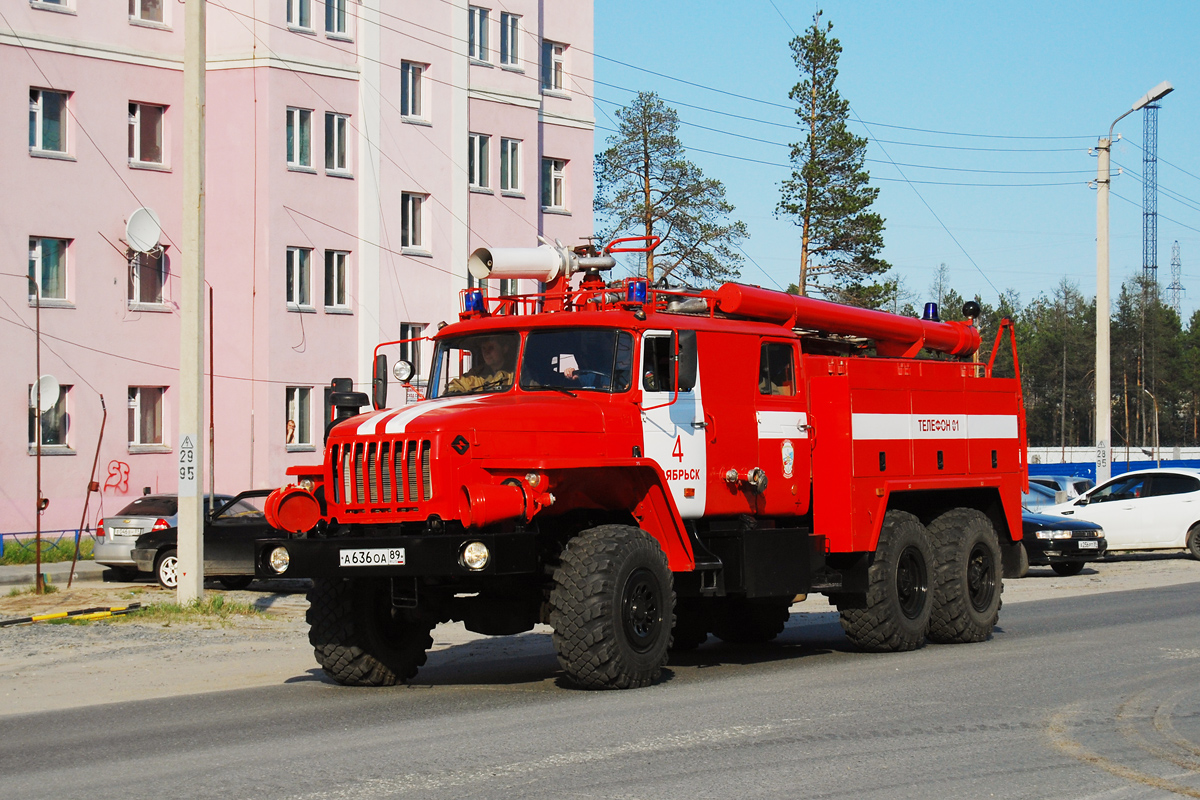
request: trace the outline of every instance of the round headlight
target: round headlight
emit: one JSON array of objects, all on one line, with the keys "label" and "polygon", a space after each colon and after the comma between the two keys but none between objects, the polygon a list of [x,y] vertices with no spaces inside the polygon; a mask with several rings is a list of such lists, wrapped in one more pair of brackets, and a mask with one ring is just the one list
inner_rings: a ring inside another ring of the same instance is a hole
[{"label": "round headlight", "polygon": [[310,478],[302,478],[298,483],[299,486],[309,492],[313,492],[315,485],[314,481]]},{"label": "round headlight", "polygon": [[268,564],[271,569],[278,574],[284,573],[288,568],[290,564],[290,556],[288,551],[284,546],[280,546],[273,549],[270,553],[268,559]]},{"label": "round headlight", "polygon": [[461,556],[461,563],[470,570],[481,570],[485,568],[490,560],[490,553],[486,545],[478,541],[474,541],[469,543],[463,548]]}]

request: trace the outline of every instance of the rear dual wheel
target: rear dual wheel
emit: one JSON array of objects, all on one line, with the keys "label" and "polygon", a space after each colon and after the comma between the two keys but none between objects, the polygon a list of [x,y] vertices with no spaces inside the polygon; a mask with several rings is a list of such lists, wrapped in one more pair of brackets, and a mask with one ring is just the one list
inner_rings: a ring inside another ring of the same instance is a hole
[{"label": "rear dual wheel", "polygon": [[986,641],[990,637],[998,617],[1003,587],[1001,551],[995,529],[989,517],[976,509],[956,508],[941,515],[929,525],[929,533],[934,544],[937,567],[933,584],[933,607],[928,634],[931,641],[942,643],[964,643]]}]

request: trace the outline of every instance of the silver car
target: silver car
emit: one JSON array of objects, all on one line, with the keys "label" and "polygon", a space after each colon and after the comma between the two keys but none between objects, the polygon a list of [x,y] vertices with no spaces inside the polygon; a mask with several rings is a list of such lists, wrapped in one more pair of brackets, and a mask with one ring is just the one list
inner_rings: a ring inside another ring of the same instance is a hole
[{"label": "silver car", "polygon": [[[131,552],[138,537],[145,533],[177,527],[178,500],[176,494],[152,494],[139,497],[122,509],[118,514],[103,518],[98,526],[93,558],[96,563],[113,568],[121,579],[133,579],[139,571]],[[228,495],[217,495],[218,506],[233,498]]]}]

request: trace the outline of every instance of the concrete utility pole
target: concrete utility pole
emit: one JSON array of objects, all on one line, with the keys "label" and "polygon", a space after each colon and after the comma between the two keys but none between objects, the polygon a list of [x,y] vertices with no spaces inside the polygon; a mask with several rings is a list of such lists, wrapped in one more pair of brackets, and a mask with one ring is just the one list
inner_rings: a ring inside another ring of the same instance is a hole
[{"label": "concrete utility pole", "polygon": [[180,343],[178,530],[178,601],[182,604],[203,598],[203,506],[200,495],[204,442],[199,433],[203,424],[204,286],[205,189],[206,0],[185,0],[183,214]]},{"label": "concrete utility pole", "polygon": [[1140,99],[1127,111],[1114,120],[1106,138],[1101,138],[1097,146],[1098,155],[1097,190],[1097,226],[1096,363],[1095,439],[1096,443],[1096,484],[1106,482],[1111,476],[1110,442],[1111,422],[1109,252],[1109,194],[1111,177],[1110,158],[1113,130],[1118,122],[1126,116],[1161,98],[1173,90],[1173,86],[1165,80]]}]

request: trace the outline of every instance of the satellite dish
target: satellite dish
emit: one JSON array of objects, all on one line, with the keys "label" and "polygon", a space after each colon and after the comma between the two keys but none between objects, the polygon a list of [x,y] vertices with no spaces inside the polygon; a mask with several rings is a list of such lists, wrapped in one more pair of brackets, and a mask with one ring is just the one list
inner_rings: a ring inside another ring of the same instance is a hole
[{"label": "satellite dish", "polygon": [[139,207],[130,215],[126,227],[126,241],[133,250],[143,253],[151,252],[158,247],[161,235],[161,226],[158,216],[151,208]]},{"label": "satellite dish", "polygon": [[[40,414],[44,413],[53,408],[59,399],[60,391],[60,385],[57,379],[51,375],[44,375],[32,386],[30,394],[30,407],[37,407]],[[40,389],[40,405],[39,402],[39,387]]]}]

